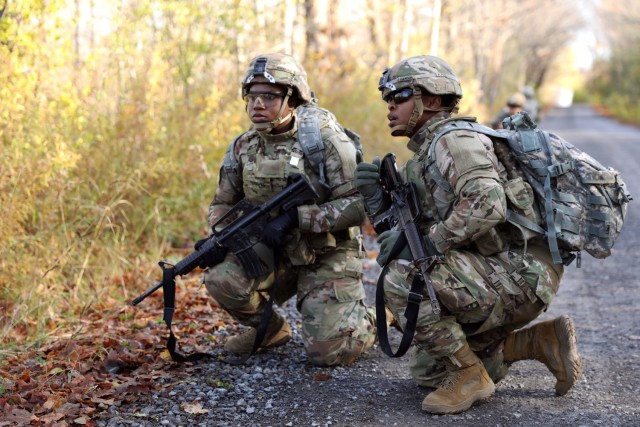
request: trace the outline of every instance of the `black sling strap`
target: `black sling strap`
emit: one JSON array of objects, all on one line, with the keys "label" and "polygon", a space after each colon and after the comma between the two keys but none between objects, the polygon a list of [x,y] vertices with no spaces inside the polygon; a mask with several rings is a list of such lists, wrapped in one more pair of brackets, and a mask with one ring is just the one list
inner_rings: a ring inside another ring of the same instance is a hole
[{"label": "black sling strap", "polygon": [[164,304],[163,319],[169,330],[170,335],[167,341],[167,348],[173,361],[178,362],[194,362],[206,358],[211,358],[215,356],[208,353],[196,353],[186,356],[181,354],[176,351],[177,340],[172,330],[172,321],[175,310],[175,293],[176,291],[174,266],[165,262],[160,262],[160,265],[163,270],[163,276],[162,281]]},{"label": "black sling strap", "polygon": [[[177,339],[172,330],[172,320],[175,309],[175,291],[176,293],[174,266],[165,262],[160,262],[163,272],[162,284],[163,288],[164,305],[163,318],[170,334],[167,341],[167,348],[173,361],[178,362],[195,362],[205,358],[216,358],[214,354],[199,352],[189,355],[183,355],[176,351]],[[261,320],[256,330],[256,336],[251,353],[236,358],[232,357],[222,359],[226,363],[236,365],[242,364],[247,361],[250,357],[256,353],[265,338],[267,329],[273,312],[273,298],[275,286],[278,282],[278,272],[280,261],[280,251],[274,250],[274,283],[268,291],[269,298],[267,303],[264,308]]]},{"label": "black sling strap", "polygon": [[[397,256],[406,244],[406,239],[403,233],[397,240],[392,249],[390,255],[379,276],[376,289],[376,323],[379,342],[380,346],[384,353],[391,357],[402,357],[410,347],[412,343],[415,333],[420,305],[424,298],[423,293],[425,284],[420,274],[415,275],[411,285],[407,300],[407,304],[404,315],[406,319],[406,325],[404,329],[399,347],[395,353],[391,348],[388,337],[384,296],[384,278],[388,271],[388,263]],[[427,270],[431,273],[437,262],[434,257],[430,262]]]}]

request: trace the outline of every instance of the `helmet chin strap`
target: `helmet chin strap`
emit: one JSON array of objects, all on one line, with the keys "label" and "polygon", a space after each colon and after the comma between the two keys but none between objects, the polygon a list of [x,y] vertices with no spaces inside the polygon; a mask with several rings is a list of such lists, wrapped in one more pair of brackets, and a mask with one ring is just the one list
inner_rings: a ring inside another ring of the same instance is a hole
[{"label": "helmet chin strap", "polygon": [[278,115],[275,119],[269,122],[263,123],[254,123],[254,128],[259,132],[266,133],[270,133],[281,124],[291,119],[293,115],[293,111],[288,113],[286,116],[282,117],[283,112],[285,108],[288,104],[288,100],[293,92],[291,88],[289,87],[281,105]]},{"label": "helmet chin strap", "polygon": [[419,86],[413,86],[414,108],[411,116],[408,123],[395,126],[391,129],[391,136],[410,136],[414,128],[420,117],[421,117],[425,110],[422,100],[422,94],[421,90]]}]

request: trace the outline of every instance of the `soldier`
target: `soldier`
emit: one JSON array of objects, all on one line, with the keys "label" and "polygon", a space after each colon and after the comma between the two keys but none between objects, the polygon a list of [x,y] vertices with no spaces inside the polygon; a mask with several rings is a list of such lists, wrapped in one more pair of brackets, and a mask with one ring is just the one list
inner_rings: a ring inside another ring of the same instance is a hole
[{"label": "soldier", "polygon": [[499,129],[503,128],[502,123],[504,119],[513,115],[522,110],[525,103],[525,96],[520,93],[514,93],[509,97],[505,106],[500,112],[493,120],[491,123],[491,127],[494,129]]},{"label": "soldier", "polygon": [[523,110],[527,112],[533,121],[537,123],[540,119],[540,110],[538,102],[536,99],[535,92],[532,86],[527,85],[522,88],[522,93],[525,97],[525,101],[523,106]]},{"label": "soldier", "polygon": [[[211,259],[206,262],[205,283],[208,292],[240,323],[249,327],[246,331],[227,340],[223,348],[238,355],[251,352],[270,288],[274,288],[273,297],[279,305],[297,294],[297,307],[302,316],[302,336],[309,361],[317,365],[348,365],[371,346],[375,339],[375,315],[373,309],[364,305],[365,294],[362,281],[362,259],[365,254],[361,237],[360,226],[365,217],[363,202],[353,185],[353,177],[356,165],[356,148],[332,113],[316,106],[308,84],[306,72],[292,56],[278,53],[258,55],[252,60],[242,80],[242,94],[252,126],[233,141],[226,153],[220,172],[218,186],[209,210],[208,220],[211,227],[242,198],[256,204],[263,203],[285,187],[290,174],[303,174],[320,194],[318,202],[299,206],[272,218],[263,229],[262,241],[253,247],[272,272],[256,279],[248,279],[237,257],[233,253],[222,254],[225,260]],[[285,344],[292,336],[290,326],[284,317],[274,311],[260,348],[265,349]],[[306,154],[298,127],[305,118],[311,118],[310,143],[324,147],[319,161]],[[273,264],[274,250],[280,255],[279,263]]]},{"label": "soldier", "polygon": [[[410,363],[411,373],[420,385],[436,389],[423,400],[422,409],[430,413],[445,414],[465,411],[477,401],[492,396],[497,381],[505,376],[509,365],[518,360],[535,359],[544,363],[556,378],[556,393],[563,396],[581,376],[582,364],[577,348],[573,322],[566,316],[521,329],[546,310],[557,291],[563,272],[563,265],[554,265],[545,241],[531,239],[525,245],[501,231],[500,227],[506,224],[505,169],[497,159],[491,139],[482,134],[462,129],[449,132],[436,141],[432,141],[439,128],[453,121],[462,97],[461,85],[452,68],[440,58],[426,55],[405,59],[383,73],[378,87],[388,107],[387,117],[392,136],[409,138],[407,147],[416,154],[400,170],[404,181],[416,183],[423,214],[417,219],[430,255],[443,257],[430,274],[442,312],[434,313],[426,290],[422,294]],[[377,261],[389,268],[383,280],[386,305],[402,328],[406,327],[405,311],[411,285],[417,270],[407,246],[393,248],[402,232],[388,229],[379,235],[380,249]],[[390,203],[380,183],[378,159],[371,163],[359,163],[356,173],[356,186],[363,196],[367,213],[373,221]],[[427,159],[431,143],[436,144],[434,163]],[[513,188],[516,194],[524,189]]]}]

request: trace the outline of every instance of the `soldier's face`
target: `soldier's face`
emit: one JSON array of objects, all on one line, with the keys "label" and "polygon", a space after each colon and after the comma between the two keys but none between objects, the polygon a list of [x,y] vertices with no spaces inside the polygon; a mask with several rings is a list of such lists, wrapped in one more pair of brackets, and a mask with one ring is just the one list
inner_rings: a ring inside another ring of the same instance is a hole
[{"label": "soldier's face", "polygon": [[399,94],[391,93],[387,98],[386,96],[388,110],[389,112],[387,116],[388,122],[388,127],[392,129],[393,128],[400,125],[407,125],[411,117],[415,103],[412,93],[407,96],[398,96],[403,94]]},{"label": "soldier's face", "polygon": [[[256,83],[251,86],[244,99],[247,103],[246,109],[249,117],[253,123],[267,123],[276,119],[280,110],[286,94],[285,89],[278,85],[267,83]],[[286,105],[282,113],[282,117],[285,117],[293,108]]]}]

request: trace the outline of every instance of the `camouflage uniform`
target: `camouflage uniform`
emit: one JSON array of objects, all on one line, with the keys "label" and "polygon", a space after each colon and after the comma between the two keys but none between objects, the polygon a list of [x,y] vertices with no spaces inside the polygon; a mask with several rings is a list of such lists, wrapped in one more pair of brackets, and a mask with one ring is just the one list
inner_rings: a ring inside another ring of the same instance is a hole
[{"label": "camouflage uniform", "polygon": [[506,104],[491,122],[490,124],[493,129],[502,129],[502,121],[516,113],[522,109],[525,102],[525,98],[523,94],[519,93],[513,93],[508,99]]},{"label": "camouflage uniform", "polygon": [[[254,126],[235,140],[226,156],[233,156],[237,169],[221,168],[218,187],[209,210],[209,221],[212,225],[236,203],[243,198],[255,204],[263,203],[285,187],[289,174],[300,173],[306,176],[316,189],[322,188],[319,175],[303,152],[298,137],[298,123],[303,115],[312,114],[319,118],[321,137],[325,146],[324,159],[325,179],[328,185],[318,204],[298,206],[299,227],[292,230],[293,238],[282,250],[279,263],[278,282],[274,283],[274,272],[255,279],[248,279],[237,257],[229,252],[223,262],[205,272],[205,284],[210,294],[242,324],[252,327],[259,325],[266,302],[266,292],[275,285],[274,300],[280,304],[297,294],[297,308],[301,312],[303,341],[310,361],[318,365],[350,364],[375,342],[375,316],[373,310],[364,305],[365,294],[362,282],[362,259],[365,255],[359,226],[364,218],[363,204],[352,183],[356,162],[356,149],[331,113],[309,103],[297,108],[292,129],[284,133],[272,134],[256,130]],[[273,252],[261,243],[254,246],[265,263],[273,271]]]},{"label": "camouflage uniform", "polygon": [[[400,169],[404,180],[415,183],[418,190],[423,211],[418,226],[445,257],[430,274],[442,309],[440,316],[434,314],[426,290],[420,308],[410,366],[412,375],[419,380],[427,380],[424,385],[436,385],[439,380],[427,381],[442,372],[446,361],[467,342],[472,350],[481,357],[491,376],[498,381],[507,371],[497,347],[510,333],[532,321],[546,309],[557,291],[564,268],[553,263],[545,243],[530,240],[526,249],[500,230],[506,219],[506,202],[503,184],[507,179],[504,168],[495,155],[491,140],[484,135],[466,130],[453,131],[440,138],[435,149],[435,165],[451,188],[450,193],[430,175],[427,167],[429,146],[439,127],[451,120],[449,112],[443,111],[436,114],[412,135],[407,147],[416,154]],[[403,316],[411,284],[417,271],[413,263],[405,260],[392,260],[384,282],[386,304],[404,329],[406,320]],[[411,79],[402,76],[403,70],[416,74],[410,59],[380,82],[383,94],[411,84]],[[431,93],[458,93],[457,81],[436,77],[429,80],[430,88],[425,88]],[[429,69],[430,75],[445,76],[449,70]]]},{"label": "camouflage uniform", "polygon": [[522,90],[526,100],[523,106],[523,110],[527,112],[533,121],[537,123],[540,119],[540,108],[535,96],[535,92],[532,86],[526,85]]}]

